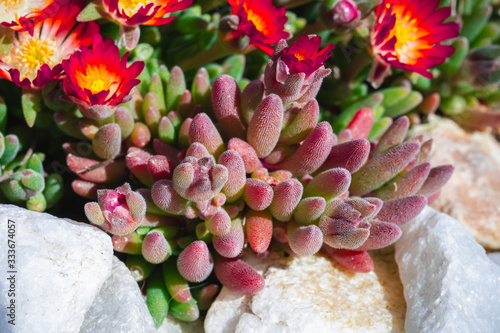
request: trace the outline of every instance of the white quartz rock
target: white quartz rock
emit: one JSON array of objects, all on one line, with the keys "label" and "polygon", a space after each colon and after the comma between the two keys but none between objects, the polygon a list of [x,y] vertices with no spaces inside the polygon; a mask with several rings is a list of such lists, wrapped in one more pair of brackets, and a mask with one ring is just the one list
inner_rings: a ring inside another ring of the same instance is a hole
[{"label": "white quartz rock", "polygon": [[500,252],[495,252],[488,254],[489,259],[493,262],[500,266]]},{"label": "white quartz rock", "polygon": [[179,320],[171,315],[168,315],[160,327],[155,331],[158,333],[204,333],[203,322],[204,317],[200,317],[200,318],[193,322],[184,322]]},{"label": "white quartz rock", "polygon": [[396,260],[399,266],[401,279],[403,283],[407,309],[405,328],[407,332],[500,332],[500,268],[491,262],[484,250],[462,226],[459,222],[445,214],[438,212],[428,206],[415,220],[403,228],[403,234],[396,244]]},{"label": "white quartz rock", "polygon": [[85,317],[80,333],[111,332],[151,333],[155,331],[154,323],[137,283],[124,263],[114,256],[112,271],[110,277],[106,280]]},{"label": "white quartz rock", "polygon": [[315,333],[348,332],[402,332],[406,309],[402,289],[393,255],[374,256],[375,271],[368,273],[354,273],[347,271],[320,255],[291,259],[280,256],[278,252],[273,252],[270,257],[263,262],[246,252],[245,260],[264,276],[266,285],[262,291],[252,296],[239,296],[224,287],[208,312],[205,322],[205,332],[210,333],[248,333],[311,332]]},{"label": "white quartz rock", "polygon": [[[2,277],[0,281],[0,332],[60,333],[71,332],[78,332],[86,313],[102,285],[110,274],[112,262],[112,245],[109,235],[87,224],[68,221],[47,214],[34,212],[11,205],[0,205],[0,265]],[[6,309],[11,299],[8,295],[10,284],[5,275],[11,268],[7,266],[7,228],[9,219],[15,222],[15,288],[15,326],[8,323]]]}]

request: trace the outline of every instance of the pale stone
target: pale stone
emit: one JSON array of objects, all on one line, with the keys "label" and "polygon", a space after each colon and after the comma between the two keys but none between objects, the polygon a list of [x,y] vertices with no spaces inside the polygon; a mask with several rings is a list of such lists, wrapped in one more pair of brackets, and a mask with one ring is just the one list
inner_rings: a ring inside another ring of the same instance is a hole
[{"label": "pale stone", "polygon": [[434,202],[433,207],[453,217],[463,224],[479,243],[489,249],[500,249],[500,145],[490,134],[479,132],[469,133],[465,131],[452,121],[434,116],[429,118],[429,124],[415,126],[410,132],[411,137],[422,133],[426,139],[433,138],[433,148],[431,154],[431,162],[433,166],[445,164],[452,164],[455,168],[454,174],[448,183],[443,187],[440,197]]},{"label": "pale stone", "polygon": [[473,238],[456,220],[431,208],[427,207],[416,219],[403,228],[403,234],[396,244],[396,260],[398,264],[408,309],[405,326],[406,332],[500,332],[500,267],[492,263],[481,246]]},{"label": "pale stone", "polygon": [[112,271],[110,277],[106,280],[86,315],[79,333],[112,332],[118,332],[151,333],[155,332],[155,326],[153,321],[137,283],[124,263],[114,256]]},{"label": "pale stone", "polygon": [[374,256],[375,270],[369,273],[353,273],[345,270],[321,255],[298,258],[285,258],[278,252],[273,252],[267,260],[261,261],[249,253],[245,254],[245,260],[263,274],[266,284],[262,291],[252,296],[240,296],[224,288],[209,310],[205,322],[206,333],[289,332],[402,332],[406,308],[393,254]]},{"label": "pale stone", "polygon": [[495,252],[488,254],[489,259],[496,264],[500,266],[500,252]]},{"label": "pale stone", "polygon": [[203,325],[204,317],[201,317],[197,320],[193,322],[185,322],[181,321],[174,317],[169,314],[162,324],[157,330],[157,333],[203,333],[204,331]]},{"label": "pale stone", "polygon": [[[48,214],[33,212],[11,205],[0,205],[0,235],[2,247],[0,254],[0,264],[3,276],[0,280],[0,332],[31,332],[56,333],[78,332],[86,313],[104,282],[111,273],[112,259],[112,245],[109,235],[87,224],[67,221]],[[15,270],[15,296],[16,314],[15,327],[7,323],[6,307],[10,300],[8,296],[9,285],[5,275],[12,269],[7,266],[7,228],[9,219],[15,221]]]}]

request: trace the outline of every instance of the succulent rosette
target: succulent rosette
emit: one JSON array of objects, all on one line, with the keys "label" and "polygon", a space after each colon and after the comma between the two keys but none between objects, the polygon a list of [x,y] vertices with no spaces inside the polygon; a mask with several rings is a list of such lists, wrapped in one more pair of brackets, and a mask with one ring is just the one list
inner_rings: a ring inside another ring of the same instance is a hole
[{"label": "succulent rosette", "polygon": [[451,7],[438,8],[440,0],[431,0],[420,2],[405,0],[385,0],[376,7],[375,19],[370,38],[371,49],[375,57],[375,61],[370,74],[371,81],[377,84],[389,73],[391,66],[420,74],[428,78],[433,78],[428,70],[442,63],[456,50],[452,46],[440,44],[445,40],[457,37],[459,33],[459,25],[454,22],[443,22],[450,17]]},{"label": "succulent rosette", "polygon": [[279,94],[285,104],[294,100],[299,102],[311,99],[307,96],[315,96],[321,85],[322,79],[331,73],[331,70],[324,67],[326,59],[331,56],[330,52],[335,48],[333,44],[328,45],[320,50],[321,38],[315,35],[304,35],[289,47],[285,40],[280,41],[266,67],[265,72],[266,87],[269,92]]},{"label": "succulent rosette", "polygon": [[80,2],[71,2],[63,6],[58,7],[57,10],[36,21],[32,32],[26,31],[20,31],[15,35],[9,52],[0,58],[0,76],[13,82],[17,85],[26,89],[41,88],[61,74],[62,70],[61,62],[80,48],[90,45],[94,36],[99,33],[99,26],[93,22],[76,24],[76,18],[82,7]]},{"label": "succulent rosette", "polygon": [[127,67],[128,52],[120,60],[119,49],[111,39],[103,41],[101,35],[95,35],[93,42],[93,48],[84,47],[69,58],[63,62],[62,66],[65,70],[66,76],[63,81],[63,87],[68,99],[77,104],[87,117],[94,119],[100,119],[109,117],[114,111],[114,107],[125,101],[132,89],[141,81],[135,78],[140,74],[144,67],[144,62],[137,61]]},{"label": "succulent rosette", "polygon": [[130,26],[141,25],[163,25],[172,21],[176,17],[168,16],[168,14],[185,9],[191,5],[192,0],[161,0],[157,1],[149,0],[141,0],[137,1],[125,0],[103,0],[102,5],[111,19],[122,25]]},{"label": "succulent rosette", "polygon": [[104,230],[114,235],[125,235],[129,234],[139,227],[145,217],[146,209],[146,203],[144,199],[139,193],[132,191],[130,185],[127,183],[122,186],[114,190],[98,190],[98,202],[93,202],[85,204],[85,213],[88,219],[94,224],[100,227]]},{"label": "succulent rosette", "polygon": [[276,44],[282,39],[286,39],[290,37],[289,33],[283,30],[288,19],[285,14],[287,9],[283,7],[276,8],[272,3],[272,0],[228,0],[232,10],[232,14],[238,17],[238,23],[236,28],[236,34],[233,38],[241,36],[248,36],[250,44],[260,49],[270,56],[273,52],[274,48],[271,46]]}]

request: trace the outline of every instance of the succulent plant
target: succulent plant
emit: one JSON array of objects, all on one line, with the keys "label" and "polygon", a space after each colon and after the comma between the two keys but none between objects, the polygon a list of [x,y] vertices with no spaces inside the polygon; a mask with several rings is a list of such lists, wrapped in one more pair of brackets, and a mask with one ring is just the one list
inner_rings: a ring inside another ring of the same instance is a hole
[{"label": "succulent plant", "polygon": [[[98,202],[87,203],[85,211],[90,221],[113,235],[114,249],[143,260],[133,259],[137,280],[148,278],[152,264],[161,265],[164,272],[155,270],[147,293],[152,314],[161,317],[166,310],[165,297],[173,296],[169,311],[182,320],[194,320],[200,312],[191,294],[190,284],[211,280],[213,272],[219,282],[233,291],[243,294],[254,294],[264,287],[264,279],[239,257],[246,246],[263,256],[273,247],[280,247],[297,256],[311,255],[322,251],[350,271],[367,272],[374,268],[367,251],[384,247],[396,241],[402,233],[400,227],[409,221],[434,199],[453,171],[451,166],[431,167],[428,161],[432,141],[422,142],[422,137],[407,139],[408,117],[402,117],[380,129],[377,142],[367,140],[377,120],[371,108],[359,107],[335,135],[329,122],[319,121],[320,111],[315,97],[323,80],[331,72],[323,66],[331,47],[319,50],[320,37],[304,36],[290,47],[284,39],[279,42],[261,80],[250,81],[241,90],[235,78],[224,74],[211,81],[205,68],[198,71],[191,90],[187,90],[182,70],[175,66],[170,72],[162,65],[151,76],[150,85],[143,96],[137,90],[130,101],[117,108],[109,123],[94,123],[95,129],[81,134],[91,133],[94,159],[68,155],[68,166],[82,178],[73,184],[78,193],[90,197],[97,194]],[[374,97],[373,109],[390,108],[408,94],[408,89],[389,88]],[[123,181],[130,181],[140,188],[135,191],[127,184],[113,190],[97,189]],[[305,50],[308,62],[296,61]],[[162,275],[165,291],[156,282]],[[207,291],[209,300],[215,295]],[[380,104],[385,95],[387,104]]]},{"label": "succulent plant", "polygon": [[[67,169],[76,177],[71,184],[74,192],[88,201],[83,210],[90,223],[110,234],[114,248],[124,258],[136,281],[145,281],[146,302],[157,327],[169,313],[183,321],[195,321],[210,305],[222,285],[235,292],[251,296],[264,288],[264,278],[242,258],[243,251],[253,251],[263,259],[273,250],[306,257],[321,252],[347,269],[359,273],[375,269],[368,251],[383,248],[395,242],[402,233],[401,228],[436,198],[454,170],[450,165],[432,167],[429,161],[432,140],[407,137],[409,126],[424,120],[428,113],[443,112],[466,125],[477,128],[497,125],[498,83],[498,22],[488,21],[497,3],[475,0],[456,6],[445,1],[345,0],[234,0],[180,1],[164,0],[139,3],[116,0],[90,1],[68,0],[63,7],[58,1],[48,1],[45,8],[40,4],[32,11],[12,9],[0,28],[0,75],[21,88],[14,95],[23,95],[11,112],[36,130],[42,129],[51,136],[63,138]],[[55,204],[62,194],[62,177],[55,174],[47,176],[42,165],[45,155],[28,149],[19,132],[5,129],[6,105],[0,102],[0,201],[21,204],[40,211]]]}]

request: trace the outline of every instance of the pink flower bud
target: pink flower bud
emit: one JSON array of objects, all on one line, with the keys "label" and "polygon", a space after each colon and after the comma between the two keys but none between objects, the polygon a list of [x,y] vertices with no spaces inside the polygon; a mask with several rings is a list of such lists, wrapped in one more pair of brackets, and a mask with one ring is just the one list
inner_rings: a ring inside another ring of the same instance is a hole
[{"label": "pink flower bud", "polygon": [[178,257],[177,262],[177,267],[180,274],[187,280],[191,282],[200,282],[205,280],[209,276],[213,269],[213,259],[205,242],[201,241],[195,241],[183,250]]},{"label": "pink flower bud", "polygon": [[346,25],[360,18],[361,15],[359,11],[355,2],[350,0],[341,0],[335,5],[332,11],[332,17],[333,23],[342,26]]},{"label": "pink flower bud", "polygon": [[228,172],[227,168],[219,164],[215,164],[214,160],[212,156],[206,156],[201,158],[197,158],[192,156],[188,156],[175,168],[173,178],[173,185],[175,190],[184,198],[191,201],[200,202],[212,199],[216,195],[217,195],[228,180]]},{"label": "pink flower bud", "polygon": [[[146,211],[146,203],[143,197],[138,193],[131,190],[130,185],[127,183],[122,186],[114,190],[98,190],[98,203],[89,203],[85,205],[85,212],[91,222],[97,224],[106,231],[116,235],[125,235],[130,233],[136,229],[141,223],[144,218]],[[99,212],[98,209],[102,210],[102,216]]]},{"label": "pink flower bud", "polygon": [[323,78],[330,74],[330,70],[324,68],[324,61],[330,56],[329,54],[334,46],[330,45],[319,51],[321,42],[321,38],[314,35],[304,35],[289,47],[284,40],[280,41],[274,53],[265,70],[264,80],[266,87],[268,93],[276,94],[281,97],[284,103],[287,103],[298,100],[311,90],[306,99],[300,101],[304,104],[315,97]]}]

